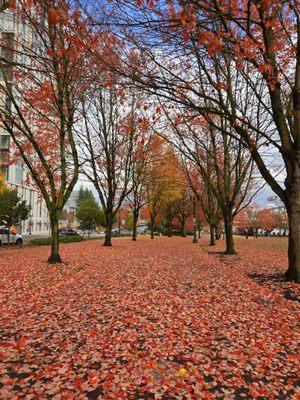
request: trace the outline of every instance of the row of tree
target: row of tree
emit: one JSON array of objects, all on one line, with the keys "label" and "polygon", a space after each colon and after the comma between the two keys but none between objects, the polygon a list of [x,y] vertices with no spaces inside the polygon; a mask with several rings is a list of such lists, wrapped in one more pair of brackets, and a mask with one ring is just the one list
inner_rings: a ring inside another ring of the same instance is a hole
[{"label": "row of tree", "polygon": [[239,214],[235,221],[235,225],[240,231],[242,234],[246,229],[249,234],[253,234],[256,238],[260,234],[264,234],[269,235],[272,231],[277,230],[277,234],[280,236],[286,236],[288,232],[288,220],[287,213],[284,206],[273,206],[265,208],[249,206]]},{"label": "row of tree", "polygon": [[[111,245],[111,225],[125,199],[131,204],[134,220],[138,216],[146,195],[152,231],[164,197],[175,195],[178,181],[187,180],[210,226],[213,237],[220,220],[224,220],[227,254],[235,253],[232,233],[233,218],[247,206],[258,187],[257,170],[285,205],[289,222],[289,279],[300,280],[300,98],[299,3],[291,1],[284,5],[281,0],[267,0],[243,2],[201,0],[184,2],[175,0],[163,2],[115,0],[108,2],[97,1],[90,3],[67,0],[20,1],[6,4],[23,27],[14,34],[2,33],[0,66],[3,78],[0,88],[6,99],[0,106],[0,111],[3,127],[10,136],[15,148],[15,157],[21,157],[45,200],[50,216],[52,235],[50,262],[61,261],[58,249],[58,223],[60,215],[81,173],[94,185],[101,203],[107,226],[105,244]],[[169,173],[173,157],[180,165],[175,175]],[[278,173],[284,176],[284,184],[279,184]],[[173,215],[171,206],[165,214]]]}]

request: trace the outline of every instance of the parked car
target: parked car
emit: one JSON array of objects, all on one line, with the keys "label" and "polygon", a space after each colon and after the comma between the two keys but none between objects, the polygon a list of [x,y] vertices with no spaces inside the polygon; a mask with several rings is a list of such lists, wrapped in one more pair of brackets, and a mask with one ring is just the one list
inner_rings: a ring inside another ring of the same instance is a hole
[{"label": "parked car", "polygon": [[63,236],[67,235],[68,236],[76,236],[80,234],[76,231],[72,229],[59,229],[59,235]]},{"label": "parked car", "polygon": [[2,226],[1,228],[0,226],[0,245],[8,244],[21,245],[22,245],[23,241],[23,239],[22,235],[17,234],[11,231],[7,228]]},{"label": "parked car", "polygon": [[66,234],[72,236],[76,236],[80,234],[75,230],[71,229],[68,229]]},{"label": "parked car", "polygon": [[111,231],[112,235],[120,233],[119,232],[119,230],[115,228],[114,227]]}]

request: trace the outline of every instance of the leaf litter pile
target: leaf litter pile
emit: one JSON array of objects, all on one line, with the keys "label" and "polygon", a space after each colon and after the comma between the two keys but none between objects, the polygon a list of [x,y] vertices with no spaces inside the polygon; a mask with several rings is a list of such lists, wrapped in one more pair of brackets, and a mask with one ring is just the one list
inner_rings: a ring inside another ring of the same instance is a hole
[{"label": "leaf litter pile", "polygon": [[[155,240],[141,239],[135,244],[128,239],[116,240],[113,248],[103,248],[98,240],[61,246],[61,253],[67,264],[48,266],[45,262],[49,248],[6,249],[0,252],[0,399],[137,399],[300,399],[297,379],[299,368],[297,353],[299,342],[299,288],[296,284],[284,282],[279,276],[286,268],[285,250],[273,249],[263,239],[238,242],[239,255],[231,258],[210,254],[205,239],[198,245],[192,244],[190,238],[155,238]],[[221,242],[217,251],[225,246]]]}]

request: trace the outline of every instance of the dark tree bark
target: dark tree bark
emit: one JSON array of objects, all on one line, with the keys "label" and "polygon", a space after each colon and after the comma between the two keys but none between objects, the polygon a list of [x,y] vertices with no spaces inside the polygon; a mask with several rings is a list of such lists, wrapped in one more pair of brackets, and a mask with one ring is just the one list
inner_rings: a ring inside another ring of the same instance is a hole
[{"label": "dark tree bark", "polygon": [[150,213],[150,227],[151,235],[151,239],[154,239],[154,231],[155,219]]},{"label": "dark tree bark", "polygon": [[172,224],[170,223],[168,223],[168,237],[172,237]]},{"label": "dark tree bark", "polygon": [[154,230],[152,225],[151,228],[151,239],[154,239]]},{"label": "dark tree bark", "polygon": [[286,273],[287,279],[295,281],[300,283],[300,162],[297,171],[299,175],[298,179],[291,187],[291,191],[286,204],[289,222],[288,252],[288,256],[289,260],[288,269]]},{"label": "dark tree bark", "polygon": [[225,229],[226,245],[226,249],[225,254],[231,255],[236,254],[235,247],[234,248],[233,229],[233,222],[231,217],[227,217],[224,221]]},{"label": "dark tree bark", "polygon": [[137,212],[133,212],[133,226],[132,241],[136,241],[137,239],[137,225],[139,214]]},{"label": "dark tree bark", "polygon": [[106,219],[106,224],[105,239],[103,245],[108,247],[112,246],[112,233],[113,221],[113,217],[112,212],[108,211],[107,210]]},{"label": "dark tree bark", "polygon": [[220,223],[216,226],[215,231],[215,236],[216,240],[220,240],[221,239],[221,235],[222,231]]},{"label": "dark tree bark", "polygon": [[50,255],[48,259],[48,263],[52,264],[56,263],[60,263],[62,262],[61,258],[59,254],[59,217],[60,213],[53,211],[54,212],[50,214],[51,236],[51,251]]},{"label": "dark tree bark", "polygon": [[186,237],[186,233],[185,226],[186,222],[184,217],[181,222],[181,231],[182,237]]},{"label": "dark tree bark", "polygon": [[215,226],[212,224],[210,224],[210,242],[209,246],[214,246],[216,244],[215,241]]},{"label": "dark tree bark", "polygon": [[104,241],[103,246],[107,246],[108,247],[112,246],[112,235],[111,230],[112,232],[112,226],[106,226],[105,236],[105,240]]}]

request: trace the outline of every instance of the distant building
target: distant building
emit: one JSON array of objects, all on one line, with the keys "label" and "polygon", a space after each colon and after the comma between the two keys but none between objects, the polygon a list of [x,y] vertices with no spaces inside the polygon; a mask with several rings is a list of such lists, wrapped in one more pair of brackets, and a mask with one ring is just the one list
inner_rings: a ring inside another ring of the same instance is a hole
[{"label": "distant building", "polygon": [[74,190],[71,194],[68,200],[65,205],[64,209],[70,211],[75,211],[77,207],[76,204],[77,199],[79,191],[78,190]]}]

